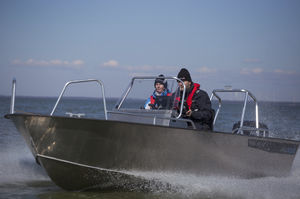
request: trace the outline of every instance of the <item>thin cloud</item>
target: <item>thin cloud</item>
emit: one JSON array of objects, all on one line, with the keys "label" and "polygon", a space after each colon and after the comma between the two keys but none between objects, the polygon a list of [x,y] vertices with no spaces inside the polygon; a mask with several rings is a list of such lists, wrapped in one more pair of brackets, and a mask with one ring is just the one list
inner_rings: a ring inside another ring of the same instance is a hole
[{"label": "thin cloud", "polygon": [[250,68],[252,69],[246,68],[244,68],[239,72],[244,75],[255,74],[261,74],[264,70],[261,68]]},{"label": "thin cloud", "polygon": [[57,59],[51,60],[41,60],[29,59],[25,61],[20,60],[16,59],[11,62],[11,64],[15,65],[26,66],[40,66],[45,67],[45,66],[49,67],[53,66],[62,67],[74,68],[78,69],[83,67],[84,63],[85,62],[81,60],[77,60],[69,61]]},{"label": "thin cloud", "polygon": [[80,60],[75,60],[71,63],[74,65],[83,65],[84,63],[84,61]]},{"label": "thin cloud", "polygon": [[111,67],[115,68],[119,66],[119,65],[118,61],[114,60],[110,60],[108,61],[103,63],[103,66],[107,67]]},{"label": "thin cloud", "polygon": [[274,73],[278,74],[291,75],[296,74],[296,72],[294,71],[288,70],[276,69],[275,68]]},{"label": "thin cloud", "polygon": [[263,72],[263,69],[261,68],[254,68],[252,71],[253,73],[258,74]]}]

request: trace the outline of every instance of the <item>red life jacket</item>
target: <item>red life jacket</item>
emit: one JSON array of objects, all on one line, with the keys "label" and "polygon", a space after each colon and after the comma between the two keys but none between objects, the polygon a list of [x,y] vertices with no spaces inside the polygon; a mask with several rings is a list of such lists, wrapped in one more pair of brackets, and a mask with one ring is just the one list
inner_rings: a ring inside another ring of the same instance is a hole
[{"label": "red life jacket", "polygon": [[[186,101],[189,109],[191,109],[192,101],[193,96],[196,91],[200,88],[200,84],[194,83],[194,85],[193,83],[194,87],[193,89],[188,96]],[[176,100],[175,104],[176,106],[174,107],[180,106],[180,97],[178,97],[180,96],[176,97],[175,102]]]},{"label": "red life jacket", "polygon": [[150,97],[150,104],[155,104],[155,99],[152,94]]},{"label": "red life jacket", "polygon": [[[152,94],[150,97],[150,104],[155,104],[155,99]],[[167,93],[167,96],[172,96],[172,93]]]},{"label": "red life jacket", "polygon": [[192,101],[193,96],[196,91],[200,88],[200,84],[194,83],[194,87],[190,94],[188,96],[186,101],[189,108],[190,109],[191,109]]}]

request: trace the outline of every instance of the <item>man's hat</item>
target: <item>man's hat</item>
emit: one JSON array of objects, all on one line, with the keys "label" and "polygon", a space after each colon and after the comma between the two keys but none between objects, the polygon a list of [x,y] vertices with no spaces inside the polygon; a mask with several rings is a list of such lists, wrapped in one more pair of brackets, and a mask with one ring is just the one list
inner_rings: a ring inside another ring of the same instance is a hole
[{"label": "man's hat", "polygon": [[167,80],[165,79],[163,74],[161,74],[158,76],[159,77],[155,79],[154,86],[155,88],[156,83],[158,83],[163,84],[166,89],[167,87]]},{"label": "man's hat", "polygon": [[188,70],[184,68],[182,68],[179,73],[178,72],[177,78],[181,79],[183,81],[187,81],[192,82],[192,80],[190,74]]}]

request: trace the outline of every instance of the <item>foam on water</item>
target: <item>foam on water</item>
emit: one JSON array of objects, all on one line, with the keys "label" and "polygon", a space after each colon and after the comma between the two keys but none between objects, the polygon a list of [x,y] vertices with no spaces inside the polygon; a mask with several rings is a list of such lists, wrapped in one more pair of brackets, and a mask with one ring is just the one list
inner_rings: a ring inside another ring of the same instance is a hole
[{"label": "foam on water", "polygon": [[24,142],[16,141],[16,145],[10,145],[6,146],[5,150],[1,150],[0,155],[1,159],[0,164],[0,184],[6,184],[18,182],[23,181],[30,181],[49,180],[49,179],[43,169],[37,164],[36,164],[35,160],[33,156]]},{"label": "foam on water", "polygon": [[298,153],[293,166],[290,176],[284,177],[269,177],[249,179],[244,179],[231,177],[217,176],[200,176],[182,173],[154,172],[150,172],[130,171],[129,173],[133,175],[144,177],[144,178],[159,181],[162,186],[157,192],[163,192],[166,183],[175,188],[175,194],[173,189],[171,189],[173,194],[182,198],[240,198],[251,199],[255,198],[266,199],[281,199],[300,198],[300,153]]}]

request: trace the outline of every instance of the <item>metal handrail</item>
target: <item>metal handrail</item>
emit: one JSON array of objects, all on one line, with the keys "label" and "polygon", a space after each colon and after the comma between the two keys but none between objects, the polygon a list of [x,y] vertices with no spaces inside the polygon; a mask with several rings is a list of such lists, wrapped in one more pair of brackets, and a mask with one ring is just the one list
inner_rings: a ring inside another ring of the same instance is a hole
[{"label": "metal handrail", "polygon": [[156,125],[156,119],[168,119],[178,121],[188,122],[192,125],[193,129],[196,129],[196,127],[193,121],[189,119],[179,118],[164,117],[160,116],[154,116],[139,114],[126,112],[112,111],[108,111],[108,113],[121,114],[133,116],[149,117],[149,118],[153,117],[153,125]]},{"label": "metal handrail", "polygon": [[214,119],[214,123],[212,124],[215,124],[215,122],[219,113],[221,106],[222,101],[221,98],[215,93],[222,92],[238,92],[245,93],[244,103],[241,118],[240,129],[238,133],[240,132],[242,127],[243,127],[244,118],[248,96],[250,96],[253,100],[255,103],[255,111],[256,129],[260,128],[259,127],[259,122],[258,109],[258,105],[257,100],[253,94],[249,91],[245,89],[216,89],[214,90],[213,90],[211,95],[210,100],[212,100],[214,96],[215,97],[217,98],[219,103],[219,107],[217,111]]},{"label": "metal handrail", "polygon": [[213,125],[215,125],[216,119],[218,115],[222,105],[221,106],[222,102],[221,98],[217,95],[216,94],[214,95],[212,94],[210,98],[210,102],[214,96],[217,98],[219,103],[218,104],[219,106],[217,110],[213,121]]},{"label": "metal handrail", "polygon": [[56,109],[59,102],[60,102],[61,98],[63,95],[67,86],[71,85],[69,84],[79,83],[92,82],[96,82],[101,86],[102,94],[104,109],[105,119],[107,120],[108,116],[107,118],[107,112],[105,96],[104,87],[102,81],[95,79],[88,79],[86,80],[76,80],[67,82],[62,90],[62,91],[59,96],[57,101],[51,113],[49,114],[52,116]]},{"label": "metal handrail", "polygon": [[[135,80],[142,79],[142,80],[149,79],[153,79],[160,78],[162,77],[154,76],[141,76],[137,77],[133,77],[128,87],[128,88],[123,96],[123,97],[119,103],[117,104],[116,109],[120,109],[122,105],[132,88]],[[184,82],[180,79],[176,77],[164,77],[164,79],[173,79],[182,83],[184,88],[183,93],[182,99],[186,98],[185,97],[186,86],[185,86]],[[184,100],[182,100],[180,107],[180,111],[178,116],[175,118],[178,119],[182,116],[182,112],[184,104]]]},{"label": "metal handrail", "polygon": [[11,103],[10,110],[10,114],[13,114],[15,112],[14,109],[15,103],[16,89],[16,78],[13,78],[12,85],[12,90]]}]

